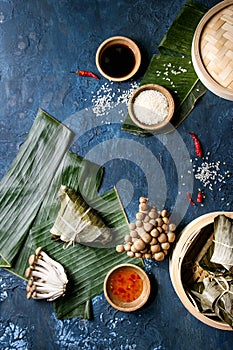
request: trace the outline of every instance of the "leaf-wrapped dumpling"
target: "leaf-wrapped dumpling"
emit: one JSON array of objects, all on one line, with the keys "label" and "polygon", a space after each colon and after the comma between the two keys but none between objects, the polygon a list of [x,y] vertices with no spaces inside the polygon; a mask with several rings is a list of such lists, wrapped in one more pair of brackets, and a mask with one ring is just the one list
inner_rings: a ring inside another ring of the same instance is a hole
[{"label": "leaf-wrapped dumpling", "polygon": [[233,220],[229,218],[224,215],[218,215],[214,220],[214,249],[213,254],[211,258],[211,262],[217,263],[223,265],[228,271],[233,265]]},{"label": "leaf-wrapped dumpling", "polygon": [[61,240],[68,243],[68,246],[73,243],[77,242],[86,245],[96,247],[106,247],[112,239],[111,232],[102,219],[93,208],[88,205],[79,193],[77,193],[72,189],[62,185],[59,190],[58,197],[61,203],[61,206],[53,226],[50,231],[53,236],[59,236]]}]

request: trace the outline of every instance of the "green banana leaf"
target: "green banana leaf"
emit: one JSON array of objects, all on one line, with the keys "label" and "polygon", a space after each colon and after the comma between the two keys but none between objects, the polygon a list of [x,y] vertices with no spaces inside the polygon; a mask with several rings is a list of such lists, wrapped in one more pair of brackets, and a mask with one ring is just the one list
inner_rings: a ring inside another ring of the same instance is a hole
[{"label": "green banana leaf", "polygon": [[59,239],[67,243],[67,249],[73,242],[99,248],[105,248],[113,245],[113,238],[110,230],[103,220],[100,215],[97,215],[94,209],[90,206],[87,203],[80,194],[69,187],[62,185],[59,190],[58,195],[61,205],[58,214],[50,232],[55,239]]},{"label": "green banana leaf", "polygon": [[219,317],[219,319],[228,324],[233,328],[233,317],[232,313],[233,303],[233,274],[228,272],[220,276],[208,277],[204,279],[203,283],[197,283],[194,287],[195,289],[191,290],[192,295],[197,298],[200,306],[200,311],[204,313],[208,311],[210,316],[211,312]]},{"label": "green banana leaf", "polygon": [[[218,318],[233,327],[233,317],[232,313],[233,303],[233,265],[233,255],[232,240],[233,238],[232,219],[229,218],[222,214],[214,218],[214,222],[206,226],[202,229],[194,243],[185,256],[182,271],[183,276],[182,281],[188,288],[194,299],[196,304],[201,312],[211,317]],[[195,265],[200,268],[200,273],[197,268],[195,271],[191,268]],[[186,270],[189,262],[190,269]]]},{"label": "green banana leaf", "polygon": [[[31,235],[34,242],[35,246],[42,246],[45,251],[55,260],[61,262],[67,273],[69,281],[67,291],[64,297],[54,302],[54,309],[57,317],[63,319],[63,318],[84,317],[84,310],[87,309],[86,303],[92,298],[102,292],[104,279],[108,271],[115,266],[122,263],[128,262],[143,266],[140,259],[129,259],[126,254],[120,254],[115,251],[115,248],[95,248],[82,245],[78,243],[64,250],[64,243],[60,241],[51,241],[49,231],[54,222],[49,222],[46,224],[31,230]],[[102,216],[107,225],[113,229],[113,235],[120,236],[122,241],[125,235],[129,233],[129,228],[116,191],[113,189],[93,200],[92,204],[95,209],[101,208]],[[90,317],[87,313],[86,317]]]},{"label": "green banana leaf", "polygon": [[[158,134],[171,132],[181,124],[194,107],[196,102],[207,90],[198,78],[193,67],[191,59],[191,48],[193,36],[196,28],[200,20],[207,10],[204,6],[188,1],[181,10],[158,47],[160,52],[160,55],[153,55],[150,63],[140,83],[140,86],[146,84],[156,84],[161,85],[168,89],[174,98],[175,104],[175,112],[170,125],[157,131],[153,131],[153,135]],[[138,135],[145,136],[150,136],[152,133],[135,126],[128,113],[122,125],[122,130]]]},{"label": "green banana leaf", "polygon": [[183,56],[191,57],[191,49],[193,37],[196,28],[200,20],[208,9],[204,6],[188,0],[179,13],[175,19],[164,37],[160,43],[158,47],[161,54],[173,56]]},{"label": "green banana leaf", "polygon": [[[142,266],[142,261],[138,259],[130,259],[124,254],[121,255],[115,252],[115,248],[108,249],[100,248],[93,248],[77,244],[66,249],[63,249],[63,242],[56,241],[52,241],[50,237],[50,231],[60,207],[60,202],[53,197],[60,187],[60,181],[64,184],[80,192],[87,198],[89,203],[104,220],[108,226],[112,229],[116,240],[123,241],[123,237],[129,233],[127,220],[117,193],[115,189],[109,191],[101,196],[95,192],[99,187],[103,173],[103,169],[98,166],[75,155],[69,152],[68,155],[69,161],[64,164],[63,168],[59,168],[61,172],[60,176],[56,175],[62,180],[56,182],[58,187],[48,195],[47,203],[51,195],[52,200],[51,205],[56,203],[57,207],[52,209],[46,224],[40,217],[45,219],[44,210],[46,213],[50,205],[44,202],[40,214],[37,218],[36,223],[30,232],[30,236],[33,243],[33,248],[40,246],[54,259],[62,264],[66,270],[69,280],[68,289],[65,297],[54,302],[54,310],[58,318],[69,318],[78,317],[91,318],[91,306],[90,299],[99,294],[103,291],[103,285],[104,277],[111,268],[121,263],[129,262]],[[24,265],[23,273],[28,265]]]},{"label": "green banana leaf", "polygon": [[[112,267],[124,262],[129,262],[142,265],[141,259],[129,259],[125,253],[121,255],[115,252],[115,248],[93,248],[77,244],[66,249],[63,248],[63,241],[52,241],[50,232],[60,207],[60,203],[57,197],[58,190],[62,184],[70,187],[81,194],[85,199],[105,221],[115,238],[122,242],[125,235],[129,233],[128,223],[116,190],[113,189],[100,196],[98,192],[103,176],[103,168],[78,156],[67,150],[73,136],[71,131],[43,111],[39,110],[29,135],[5,176],[0,184],[1,194],[1,206],[4,210],[0,214],[2,267],[9,271],[26,280],[24,273],[28,265],[28,259],[38,246],[42,246],[44,251],[64,266],[67,272],[69,282],[66,296],[54,303],[55,311],[58,318],[81,317],[91,318],[91,298],[102,292],[104,277]],[[9,231],[4,231],[5,213],[9,219]],[[16,227],[19,220],[23,220],[24,226]],[[35,210],[27,223],[31,207]],[[9,250],[8,240],[13,240],[14,246],[12,242]],[[38,185],[44,185],[42,194]],[[53,161],[53,157],[57,162]]]},{"label": "green banana leaf", "polygon": [[220,215],[214,219],[214,243],[213,254],[210,261],[222,265],[228,269],[230,269],[233,265],[233,220],[229,218],[224,215]]},{"label": "green banana leaf", "polygon": [[[192,65],[190,58],[164,55],[154,55],[140,84],[142,85],[151,83],[161,85],[168,89],[172,94],[175,104],[175,113],[172,120],[172,126],[170,123],[167,127],[152,133],[167,133],[173,131],[174,127],[178,127],[183,120],[192,110],[198,98],[200,98],[207,90],[199,80]],[[147,136],[151,135],[151,132],[142,129],[135,125],[128,114],[122,126],[123,130],[143,136]]]},{"label": "green banana leaf", "polygon": [[[60,204],[57,197],[58,190],[62,183],[82,193],[86,200],[91,201],[92,198],[96,196],[96,193],[100,186],[103,176],[103,168],[93,163],[88,161],[69,151],[65,155],[60,164],[49,187],[40,209],[33,223],[33,227],[34,231],[38,227],[49,221],[54,222],[60,207]],[[24,273],[28,265],[28,257],[33,254],[37,246],[32,241],[31,230],[29,230],[27,237],[16,260],[11,268],[11,272],[24,279]]]},{"label": "green banana leaf", "polygon": [[0,262],[0,267],[10,267],[14,261],[22,247],[25,239],[34,220],[39,210],[56,171],[73,138],[73,132],[40,109],[27,138],[0,184],[0,253],[1,257]]}]

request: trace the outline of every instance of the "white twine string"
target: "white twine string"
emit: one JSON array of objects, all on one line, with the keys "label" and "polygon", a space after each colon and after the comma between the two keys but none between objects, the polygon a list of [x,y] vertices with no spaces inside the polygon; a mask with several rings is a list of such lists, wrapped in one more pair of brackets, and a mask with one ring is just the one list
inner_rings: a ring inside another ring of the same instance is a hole
[{"label": "white twine string", "polygon": [[78,219],[77,217],[77,222],[76,227],[73,227],[63,216],[59,215],[60,220],[64,223],[72,230],[73,234],[70,239],[68,244],[63,246],[64,249],[67,249],[72,243],[74,246],[74,242],[80,242],[79,236],[78,235],[86,226],[90,225],[90,222],[86,220],[87,221],[82,221],[82,218],[91,210],[90,206]]},{"label": "white twine string", "polygon": [[[213,278],[218,285],[223,289],[223,291],[215,300],[213,304],[213,306],[218,303],[221,298],[222,298],[224,294],[229,293],[229,294],[233,294],[233,293],[230,289],[229,283],[227,281],[223,276],[219,276],[219,278],[218,280],[216,277],[213,277]],[[220,283],[219,279],[222,281],[224,283],[225,287]]]},{"label": "white twine string", "polygon": [[214,243],[227,247],[231,249],[233,249],[233,246],[228,245],[224,243],[214,240],[213,241]]},{"label": "white twine string", "polygon": [[[233,294],[233,292],[229,289],[230,287],[229,288],[229,283],[227,281],[223,276],[219,276],[219,279],[215,277],[213,278],[219,286],[223,289],[223,293],[230,292],[228,293]],[[218,281],[220,280],[224,283],[226,288],[224,290],[224,286]]]}]

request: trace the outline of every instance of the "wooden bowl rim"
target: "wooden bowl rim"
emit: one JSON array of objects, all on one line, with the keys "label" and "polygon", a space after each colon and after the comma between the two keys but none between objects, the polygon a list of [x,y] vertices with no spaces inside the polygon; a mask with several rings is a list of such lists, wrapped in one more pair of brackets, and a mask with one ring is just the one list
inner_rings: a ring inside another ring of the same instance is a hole
[{"label": "wooden bowl rim", "polygon": [[199,78],[206,87],[211,91],[220,97],[229,100],[233,101],[233,91],[230,89],[224,87],[215,80],[212,77],[208,72],[203,62],[200,50],[200,45],[201,37],[206,25],[210,19],[220,11],[226,7],[233,4],[233,0],[226,0],[217,4],[210,9],[202,18],[198,24],[194,34],[191,51],[192,61],[194,68]]},{"label": "wooden bowl rim", "polygon": [[[114,36],[108,38],[101,43],[97,50],[96,55],[96,64],[97,68],[101,74],[103,76],[109,80],[119,82],[128,80],[134,76],[138,70],[141,64],[141,53],[139,48],[135,42],[131,39],[127,37],[123,36]],[[121,77],[112,77],[105,73],[102,69],[100,63],[100,58],[102,53],[104,49],[113,44],[114,43],[119,43],[124,44],[130,48],[133,52],[135,57],[135,65],[131,72],[125,76]]]},{"label": "wooden bowl rim", "polygon": [[[144,84],[137,88],[132,94],[129,100],[128,105],[128,112],[133,122],[142,129],[154,131],[162,128],[168,124],[171,120],[173,116],[175,107],[174,100],[170,92],[164,86],[156,84]],[[168,104],[168,114],[166,118],[161,122],[156,124],[148,125],[145,124],[140,122],[135,116],[133,109],[133,105],[136,98],[142,91],[146,91],[147,90],[154,90],[160,92],[166,97]]]},{"label": "wooden bowl rim", "polygon": [[[129,312],[131,312],[141,308],[147,301],[149,297],[151,291],[151,287],[149,278],[144,270],[140,267],[136,265],[128,263],[124,264],[121,264],[116,266],[109,271],[106,276],[104,282],[104,294],[106,299],[111,306],[120,311]],[[141,294],[137,299],[133,301],[128,303],[126,302],[121,302],[116,300],[112,300],[109,293],[108,286],[109,279],[112,273],[119,269],[123,269],[126,268],[130,268],[138,273],[141,278],[142,278],[143,282],[143,290]]]},{"label": "wooden bowl rim", "polygon": [[169,271],[171,280],[176,293],[180,299],[182,303],[191,314],[202,322],[210,326],[218,329],[232,331],[232,329],[229,325],[225,323],[220,321],[216,321],[202,314],[195,308],[193,304],[188,297],[183,287],[181,276],[181,267],[185,254],[195,238],[198,234],[198,230],[214,222],[214,218],[218,216],[223,214],[233,219],[233,212],[218,211],[220,212],[211,212],[203,215],[197,218],[192,221],[183,229],[170,257],[169,262]]}]

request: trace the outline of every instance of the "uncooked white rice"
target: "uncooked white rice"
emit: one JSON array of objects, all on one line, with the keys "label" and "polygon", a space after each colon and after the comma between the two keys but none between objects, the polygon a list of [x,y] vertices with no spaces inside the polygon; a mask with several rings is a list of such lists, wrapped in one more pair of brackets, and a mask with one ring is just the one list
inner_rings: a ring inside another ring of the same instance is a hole
[{"label": "uncooked white rice", "polygon": [[168,113],[168,103],[166,98],[161,92],[154,90],[146,90],[139,93],[139,95],[135,98],[133,106],[134,113],[137,120],[144,124],[151,125],[157,124],[163,121],[167,117]]}]

